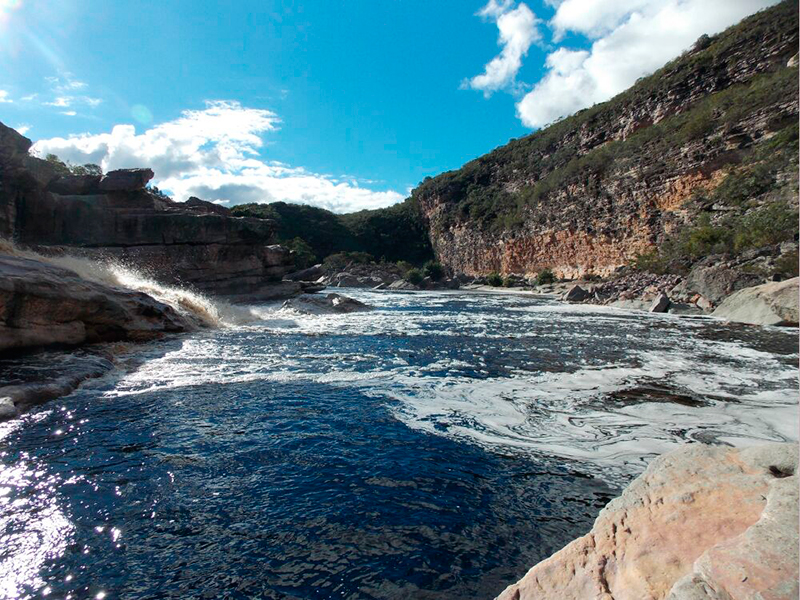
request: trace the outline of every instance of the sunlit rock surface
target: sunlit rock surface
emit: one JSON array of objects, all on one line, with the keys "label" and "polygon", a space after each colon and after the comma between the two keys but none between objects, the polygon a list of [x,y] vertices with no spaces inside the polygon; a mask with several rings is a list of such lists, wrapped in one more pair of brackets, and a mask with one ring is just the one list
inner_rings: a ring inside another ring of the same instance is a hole
[{"label": "sunlit rock surface", "polygon": [[660,457],[600,513],[591,531],[532,568],[520,581],[507,588],[497,600],[631,600],[654,599],[683,600],[796,599],[798,595],[798,479],[796,474],[798,450],[797,444],[773,444],[742,449],[691,444]]},{"label": "sunlit rock surface", "polygon": [[740,290],[725,299],[719,307],[714,311],[713,315],[727,320],[758,325],[773,325],[798,326],[798,296],[800,292],[800,278],[794,278],[783,282],[770,283]]}]

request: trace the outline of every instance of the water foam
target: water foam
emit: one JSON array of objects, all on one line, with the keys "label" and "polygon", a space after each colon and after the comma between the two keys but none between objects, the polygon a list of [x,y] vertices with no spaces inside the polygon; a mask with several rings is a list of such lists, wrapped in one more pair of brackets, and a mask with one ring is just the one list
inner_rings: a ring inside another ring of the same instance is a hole
[{"label": "water foam", "polygon": [[198,291],[178,286],[165,284],[146,274],[139,268],[111,257],[91,258],[68,254],[54,255],[47,255],[19,248],[7,240],[0,238],[0,252],[10,255],[42,262],[74,272],[83,279],[103,285],[142,292],[171,307],[191,320],[207,327],[231,326],[240,324],[259,318],[250,310],[243,307],[237,307],[218,299],[213,299]]}]

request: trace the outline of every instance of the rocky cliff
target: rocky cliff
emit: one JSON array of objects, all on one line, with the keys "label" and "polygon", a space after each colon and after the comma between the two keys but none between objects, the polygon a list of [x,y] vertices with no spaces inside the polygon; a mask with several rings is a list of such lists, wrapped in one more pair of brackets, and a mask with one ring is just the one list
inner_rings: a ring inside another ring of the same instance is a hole
[{"label": "rocky cliff", "polygon": [[559,276],[606,275],[664,243],[671,236],[706,214],[713,224],[751,218],[776,205],[787,214],[797,211],[797,145],[798,83],[796,59],[798,40],[798,11],[796,3],[785,2],[753,16],[718,36],[700,38],[692,49],[619,96],[498,149],[456,170],[425,181],[412,193],[428,229],[437,258],[453,272],[476,276],[493,272],[533,275],[549,267]]},{"label": "rocky cliff", "polygon": [[292,269],[293,261],[288,250],[273,243],[273,224],[270,220],[230,216],[227,209],[194,198],[184,203],[177,203],[145,186],[154,175],[150,169],[119,170],[102,175],[63,175],[49,162],[28,155],[31,141],[0,123],[0,236],[19,245],[50,253],[66,251],[94,257],[111,257],[132,264],[164,282],[190,286],[212,294],[255,299],[284,295],[295,291],[296,286],[278,285],[284,274]]}]

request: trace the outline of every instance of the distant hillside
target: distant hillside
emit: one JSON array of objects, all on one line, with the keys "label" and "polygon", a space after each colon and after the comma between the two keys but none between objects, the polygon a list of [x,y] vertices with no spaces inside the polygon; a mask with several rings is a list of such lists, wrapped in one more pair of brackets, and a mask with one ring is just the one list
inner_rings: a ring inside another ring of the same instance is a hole
[{"label": "distant hillside", "polygon": [[278,202],[267,204],[246,204],[233,207],[232,213],[237,216],[253,216],[275,220],[277,240],[292,247],[292,241],[299,238],[306,242],[318,261],[337,252],[366,252],[378,259],[383,258],[392,262],[404,260],[418,265],[433,257],[431,245],[415,202],[409,199],[404,202],[385,209],[367,210],[341,215],[316,207]]},{"label": "distant hillside", "polygon": [[796,62],[798,42],[798,10],[796,2],[782,2],[713,37],[703,36],[694,48],[617,97],[508,144],[455,170],[425,181],[412,193],[427,226],[437,259],[452,271],[476,275],[493,272],[533,274],[550,267],[560,276],[605,275],[634,260],[683,265],[712,252],[742,252],[747,249],[794,239],[797,231],[798,72]]}]

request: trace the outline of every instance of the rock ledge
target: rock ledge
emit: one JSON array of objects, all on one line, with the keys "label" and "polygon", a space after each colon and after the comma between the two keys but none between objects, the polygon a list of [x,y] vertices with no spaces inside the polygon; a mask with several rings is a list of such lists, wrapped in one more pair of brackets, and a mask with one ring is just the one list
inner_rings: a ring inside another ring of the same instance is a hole
[{"label": "rock ledge", "polygon": [[519,582],[508,587],[497,600],[633,600],[652,599],[681,600],[796,599],[798,595],[798,444],[772,444],[744,449],[691,444],[653,460],[648,469],[602,510],[590,532],[532,568]]}]

